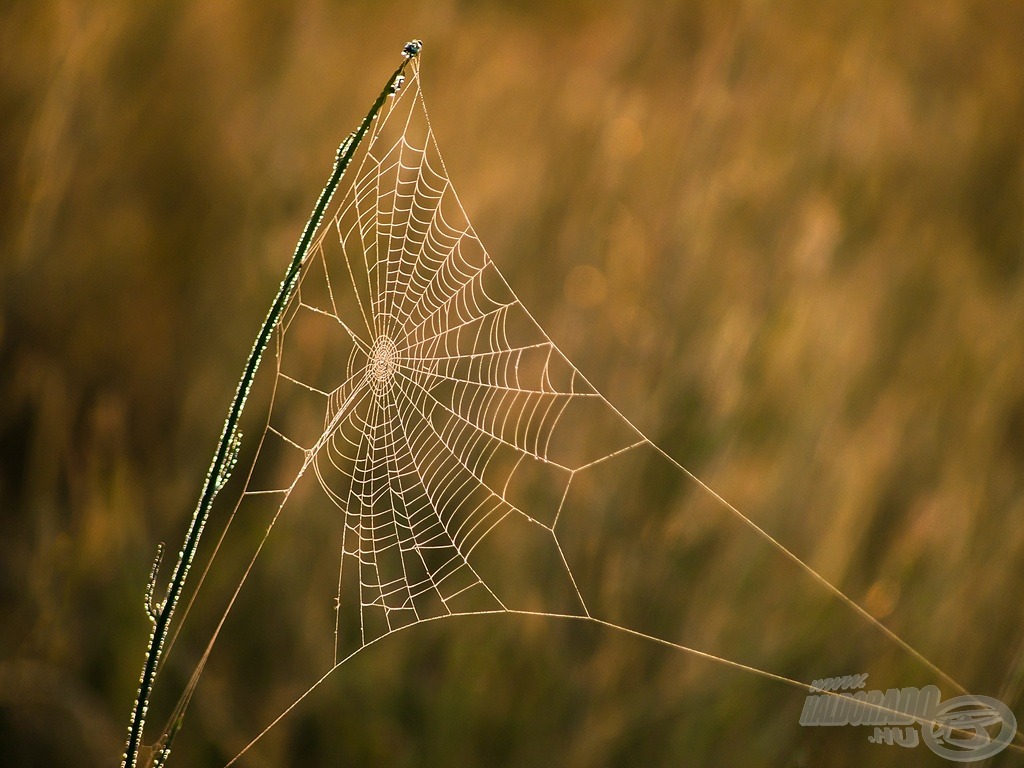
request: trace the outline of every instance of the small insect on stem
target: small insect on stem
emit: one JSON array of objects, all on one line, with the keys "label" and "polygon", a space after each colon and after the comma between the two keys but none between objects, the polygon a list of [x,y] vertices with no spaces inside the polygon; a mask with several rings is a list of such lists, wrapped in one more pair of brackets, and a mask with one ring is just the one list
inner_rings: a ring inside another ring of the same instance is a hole
[{"label": "small insect on stem", "polygon": [[[422,48],[422,41],[417,38],[406,43],[402,50],[402,54],[407,60],[413,58],[419,54]],[[393,81],[390,88],[390,93],[394,95],[398,94],[406,80],[404,74],[398,74]]]},{"label": "small insect on stem", "polygon": [[407,59],[415,57],[421,51],[423,43],[417,38],[406,43],[402,50],[402,54]]}]

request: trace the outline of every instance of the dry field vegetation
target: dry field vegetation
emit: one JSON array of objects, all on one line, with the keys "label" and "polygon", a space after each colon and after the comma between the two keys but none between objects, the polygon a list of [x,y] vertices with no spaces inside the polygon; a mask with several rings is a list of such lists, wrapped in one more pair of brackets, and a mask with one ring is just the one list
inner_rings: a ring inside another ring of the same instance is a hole
[{"label": "dry field vegetation", "polygon": [[[255,4],[240,2],[6,2],[0,16],[0,763],[22,766],[111,765],[118,756],[147,635],[141,595],[157,541],[180,541],[240,367],[341,138],[356,125],[409,37],[423,37],[423,88],[451,177],[483,241],[511,284],[567,355],[641,430],[973,692],[1000,697],[1024,720],[1024,4],[1013,2],[658,2],[611,3],[393,2]],[[798,728],[801,692],[587,626],[497,617],[436,622],[391,637],[349,663],[262,743],[252,765],[943,765],[930,751],[869,746],[863,730]],[[679,533],[687,492],[678,477],[651,473],[635,492],[647,517],[629,522],[638,539],[607,551],[608,594],[666,633],[753,658],[800,679],[870,671],[874,685],[931,683],[795,572]],[[303,634],[302,600],[268,614],[247,602],[221,665],[202,683],[171,765],[221,765],[294,695],[294,678],[330,639]],[[157,688],[179,691],[202,637],[179,646]],[[649,547],[677,560],[651,583],[629,570]],[[265,582],[284,597],[302,584],[298,563]],[[730,588],[706,591],[729,561]],[[994,765],[1021,765],[1021,755],[1004,753]],[[760,603],[765,583],[778,599]]]}]

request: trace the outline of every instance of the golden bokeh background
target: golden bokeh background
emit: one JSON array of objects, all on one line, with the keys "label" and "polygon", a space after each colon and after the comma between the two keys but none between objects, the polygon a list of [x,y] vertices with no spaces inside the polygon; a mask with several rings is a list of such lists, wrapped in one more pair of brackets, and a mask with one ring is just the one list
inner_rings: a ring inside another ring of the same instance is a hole
[{"label": "golden bokeh background", "polygon": [[[362,117],[408,38],[423,38],[423,89],[451,177],[481,238],[519,296],[571,359],[641,430],[974,692],[1000,697],[1024,720],[1024,7],[1006,1],[812,2],[348,2],[246,3],[239,0],[93,3],[14,0],[0,10],[0,758],[4,765],[107,765],[117,762],[148,629],[141,596],[157,541],[180,541],[244,358],[341,139]],[[769,687],[786,716],[750,718],[741,697],[667,681],[677,661],[645,655],[627,638],[489,620],[404,634],[343,669],[313,703],[282,725],[255,765],[780,765],[945,764],[933,754],[813,738],[795,726],[801,696]],[[235,719],[255,694],[212,683],[198,695],[170,765],[222,765],[244,741]],[[254,685],[282,647],[228,649],[250,663]],[[813,654],[814,640],[794,632],[793,654]],[[1020,754],[1005,753],[994,765],[1021,765]]]}]

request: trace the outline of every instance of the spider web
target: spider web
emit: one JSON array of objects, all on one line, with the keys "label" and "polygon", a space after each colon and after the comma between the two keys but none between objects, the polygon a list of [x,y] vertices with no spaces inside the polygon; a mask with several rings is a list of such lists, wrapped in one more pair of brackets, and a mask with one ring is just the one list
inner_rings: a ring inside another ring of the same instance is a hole
[{"label": "spider web", "polygon": [[[560,611],[588,617],[586,602],[575,584],[556,531],[561,505],[576,473],[648,441],[607,404],[540,328],[500,274],[466,217],[441,159],[419,87],[418,66],[374,127],[345,196],[311,248],[297,289],[278,331],[277,392],[265,440],[279,442],[273,461],[288,452],[299,469],[283,488],[247,488],[245,495],[280,495],[282,507],[309,469],[343,525],[336,594],[335,661],[398,628],[447,615],[529,609],[513,602],[482,574],[475,554],[483,541],[515,520],[535,528],[563,569],[567,590]],[[542,477],[548,500],[537,505],[529,492]]]},{"label": "spider web", "polygon": [[[620,503],[593,473],[598,468],[626,479],[618,487],[634,495],[645,485],[644,462],[653,454],[694,485],[683,518],[696,520],[713,508],[748,536],[747,547],[731,550],[733,562],[762,556],[766,545],[780,563],[764,567],[769,578],[810,582],[812,588],[845,605],[854,619],[846,637],[869,628],[960,691],[965,690],[656,446],[603,397],[560,351],[513,292],[480,242],[448,178],[420,90],[418,60],[413,60],[408,79],[375,122],[349,171],[351,182],[322,225],[302,268],[301,279],[275,335],[272,398],[260,444],[236,509],[264,509],[268,524],[206,651],[207,655],[273,529],[305,519],[320,521],[298,533],[306,545],[310,603],[324,620],[311,634],[334,633],[325,673],[283,711],[249,747],[353,654],[400,629],[447,617],[487,613],[529,614],[587,620],[791,685],[803,686],[797,679],[766,671],[762,657],[742,654],[705,631],[715,598],[699,603],[700,581],[686,598],[695,617],[692,646],[672,642],[678,628],[653,621],[646,601],[601,594],[601,572],[645,559],[645,551],[613,552],[620,532],[642,524],[615,506]],[[709,569],[704,582],[719,582],[732,577],[728,571]],[[660,571],[653,580],[633,579],[641,590],[666,577]],[[288,503],[305,511],[301,517],[280,514]]]}]

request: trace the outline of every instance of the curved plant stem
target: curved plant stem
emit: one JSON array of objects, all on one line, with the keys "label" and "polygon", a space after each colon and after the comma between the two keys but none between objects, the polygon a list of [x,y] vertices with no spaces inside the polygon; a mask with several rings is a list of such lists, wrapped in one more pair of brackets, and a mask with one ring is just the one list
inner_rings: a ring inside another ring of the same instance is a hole
[{"label": "curved plant stem", "polygon": [[[139,688],[128,729],[128,738],[121,768],[136,768],[153,685],[174,612],[181,595],[215,497],[230,475],[237,457],[241,439],[238,424],[263,354],[291,296],[310,246],[328,205],[356,150],[389,96],[396,92],[408,62],[419,53],[421,43],[413,40],[403,48],[403,59],[358,127],[339,147],[332,172],[301,235],[290,263],[266,318],[256,338],[229,409],[225,424],[173,572],[166,596],[162,601],[154,602],[155,585],[163,544],[159,549],[146,591],[146,611],[153,624],[141,676]],[[169,737],[159,748],[156,758],[161,764],[166,758],[171,745]],[[179,717],[172,735],[180,725]]]}]

